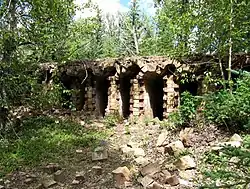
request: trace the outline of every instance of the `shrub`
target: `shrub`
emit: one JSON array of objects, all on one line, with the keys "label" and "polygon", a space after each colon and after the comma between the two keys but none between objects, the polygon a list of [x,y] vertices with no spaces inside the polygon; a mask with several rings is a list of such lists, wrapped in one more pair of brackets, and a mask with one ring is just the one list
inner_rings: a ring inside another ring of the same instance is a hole
[{"label": "shrub", "polygon": [[246,76],[238,79],[235,85],[236,89],[232,93],[229,91],[224,89],[212,94],[210,94],[205,97],[205,105],[204,114],[207,119],[219,125],[223,125],[229,128],[235,127],[240,128],[249,128],[250,122],[250,116],[249,118],[250,112],[250,77]]},{"label": "shrub", "polygon": [[205,159],[206,167],[205,171],[203,171],[204,175],[204,180],[201,188],[239,188],[246,189],[250,187],[250,150],[249,152],[250,146],[250,137],[249,135],[244,138],[243,146],[239,148],[228,146],[222,149],[219,154],[216,154],[211,152],[207,155]]},{"label": "shrub", "polygon": [[173,123],[174,125],[178,126],[189,125],[191,121],[195,118],[197,110],[198,105],[200,104],[200,100],[196,97],[191,94],[190,92],[186,91],[181,94],[181,104],[179,108],[176,112],[171,113],[169,116],[169,121]]}]

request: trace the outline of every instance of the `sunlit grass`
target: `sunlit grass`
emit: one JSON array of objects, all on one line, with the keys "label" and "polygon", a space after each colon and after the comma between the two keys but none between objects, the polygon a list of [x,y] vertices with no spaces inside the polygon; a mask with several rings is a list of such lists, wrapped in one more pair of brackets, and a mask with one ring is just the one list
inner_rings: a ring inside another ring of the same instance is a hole
[{"label": "sunlit grass", "polygon": [[24,120],[22,128],[22,132],[17,133],[17,136],[11,135],[1,142],[0,143],[0,176],[2,176],[9,172],[16,170],[20,167],[25,166],[32,167],[51,162],[58,162],[65,157],[75,152],[76,149],[82,147],[94,147],[98,141],[105,138],[107,134],[96,131],[91,131],[84,129],[81,125],[68,121],[59,122],[52,118],[44,117],[37,117]]}]

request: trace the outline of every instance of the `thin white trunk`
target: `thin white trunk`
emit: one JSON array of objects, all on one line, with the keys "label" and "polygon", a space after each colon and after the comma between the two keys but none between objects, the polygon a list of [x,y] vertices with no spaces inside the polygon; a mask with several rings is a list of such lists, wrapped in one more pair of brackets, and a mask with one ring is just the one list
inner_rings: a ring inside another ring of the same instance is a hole
[{"label": "thin white trunk", "polygon": [[[233,12],[233,0],[231,0],[230,3],[231,3],[230,8],[230,29],[229,27],[230,31],[229,46],[229,53],[228,68],[228,79],[229,83],[231,79],[231,74],[232,58],[232,48],[233,44],[232,37],[232,29],[233,25],[232,27],[233,21],[232,22]],[[231,89],[231,84],[230,87]]]},{"label": "thin white trunk", "polygon": [[136,51],[136,55],[140,54],[139,53],[138,40],[137,38],[135,26],[133,26],[133,34],[135,47]]}]

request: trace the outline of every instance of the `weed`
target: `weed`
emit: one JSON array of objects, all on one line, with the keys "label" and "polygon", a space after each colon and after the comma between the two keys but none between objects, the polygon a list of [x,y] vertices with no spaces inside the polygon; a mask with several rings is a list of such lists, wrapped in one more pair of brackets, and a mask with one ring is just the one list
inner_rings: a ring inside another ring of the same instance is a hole
[{"label": "weed", "polygon": [[20,167],[25,166],[36,166],[44,163],[48,163],[54,161],[59,161],[68,155],[74,152],[77,148],[82,147],[86,147],[96,145],[98,141],[106,137],[106,134],[95,131],[91,131],[84,129],[81,125],[68,121],[57,121],[56,119],[42,116],[41,117],[31,118],[27,119],[23,121],[23,128],[21,132],[17,133],[18,137],[12,137],[11,139],[0,141],[0,149],[1,153],[0,160],[0,176],[2,176],[9,172],[16,170]]}]

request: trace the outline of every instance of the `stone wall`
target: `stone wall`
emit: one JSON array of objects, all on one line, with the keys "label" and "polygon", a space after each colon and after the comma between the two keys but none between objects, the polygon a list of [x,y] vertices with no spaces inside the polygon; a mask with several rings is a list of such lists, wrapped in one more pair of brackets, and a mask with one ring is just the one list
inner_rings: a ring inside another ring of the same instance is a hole
[{"label": "stone wall", "polygon": [[[159,117],[160,119],[164,119],[168,117],[169,113],[173,112],[179,106],[179,86],[177,80],[177,73],[188,68],[166,57],[129,57],[131,58],[111,59],[106,59],[90,61],[79,61],[69,62],[58,67],[62,82],[68,89],[72,89],[80,91],[71,97],[79,100],[74,100],[75,104],[80,104],[78,110],[84,110],[85,113],[98,116],[104,116],[113,113],[118,113],[125,117],[132,116],[136,116]],[[73,82],[69,86],[69,82]],[[82,102],[75,102],[80,100]]]}]

